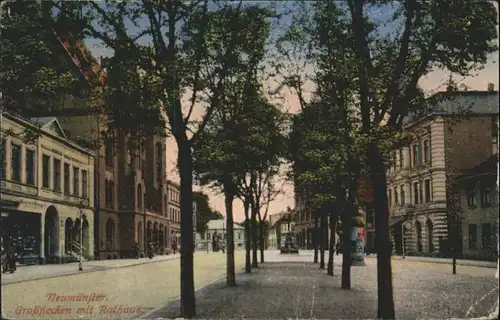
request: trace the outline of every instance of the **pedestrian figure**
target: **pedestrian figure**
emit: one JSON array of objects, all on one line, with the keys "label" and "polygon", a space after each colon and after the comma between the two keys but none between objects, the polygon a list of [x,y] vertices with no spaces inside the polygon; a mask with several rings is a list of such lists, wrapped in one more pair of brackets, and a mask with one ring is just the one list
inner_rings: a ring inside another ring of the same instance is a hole
[{"label": "pedestrian figure", "polygon": [[153,258],[154,254],[154,247],[152,243],[149,243],[148,252],[148,256],[151,260]]},{"label": "pedestrian figure", "polygon": [[134,248],[134,252],[136,259],[139,259],[140,257],[140,249],[138,244],[136,241]]},{"label": "pedestrian figure", "polygon": [[3,273],[10,271],[10,273],[14,273],[16,270],[16,259],[17,255],[15,251],[14,247],[9,247],[6,254],[5,258],[4,265]]},{"label": "pedestrian figure", "polygon": [[173,253],[174,254],[176,254],[177,248],[177,242],[174,240],[172,245]]}]

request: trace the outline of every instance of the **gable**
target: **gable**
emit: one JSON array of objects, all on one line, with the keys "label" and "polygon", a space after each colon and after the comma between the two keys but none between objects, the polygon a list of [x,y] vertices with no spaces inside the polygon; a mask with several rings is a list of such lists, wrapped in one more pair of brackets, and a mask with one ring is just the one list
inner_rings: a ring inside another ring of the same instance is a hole
[{"label": "gable", "polygon": [[67,137],[64,131],[56,118],[53,119],[53,120],[46,124],[42,126],[42,130],[43,129],[49,133],[64,139],[67,139]]}]

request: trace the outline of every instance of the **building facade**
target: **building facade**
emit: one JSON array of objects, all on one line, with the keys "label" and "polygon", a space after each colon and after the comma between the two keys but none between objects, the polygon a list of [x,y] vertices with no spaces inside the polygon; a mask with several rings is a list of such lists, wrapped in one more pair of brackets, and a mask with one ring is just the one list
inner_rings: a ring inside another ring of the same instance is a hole
[{"label": "building facade", "polygon": [[[207,229],[205,233],[196,235],[196,250],[206,250],[213,251],[214,240],[219,246],[226,244],[227,236],[227,228],[225,219],[220,219],[216,220],[210,220],[207,225]],[[245,247],[245,236],[244,227],[236,223],[233,224],[234,242],[235,250],[243,250]]]},{"label": "building facade", "polygon": [[[418,117],[407,122],[405,129],[415,135],[416,139],[412,144],[393,151],[390,155],[390,163],[387,174],[388,189],[387,189],[394,249],[400,255],[403,251],[403,245],[406,253],[414,254],[437,254],[446,250],[446,248],[439,248],[447,242],[450,224],[449,216],[450,212],[449,204],[451,200],[450,179],[481,163],[493,154],[492,142],[497,131],[494,124],[498,114],[498,91],[473,91],[467,92],[452,93],[454,96],[435,106],[427,115]],[[460,117],[457,112],[463,105],[471,108],[467,118]],[[368,242],[373,242],[376,225],[368,229]],[[367,209],[367,228],[373,221]]]},{"label": "building facade", "polygon": [[462,236],[462,253],[464,258],[487,260],[496,260],[498,256],[497,248],[498,238],[498,191],[496,183],[497,175],[498,153],[496,153],[487,160],[470,170],[465,174],[457,178],[455,184],[458,197],[460,212],[460,229]]},{"label": "building facade", "polygon": [[76,259],[81,249],[85,258],[90,259],[94,258],[94,179],[94,153],[69,140],[56,118],[40,118],[28,119],[8,114],[2,112],[1,127],[1,156],[2,164],[1,179],[2,243],[4,247],[11,246],[15,248],[24,263],[59,263]]}]

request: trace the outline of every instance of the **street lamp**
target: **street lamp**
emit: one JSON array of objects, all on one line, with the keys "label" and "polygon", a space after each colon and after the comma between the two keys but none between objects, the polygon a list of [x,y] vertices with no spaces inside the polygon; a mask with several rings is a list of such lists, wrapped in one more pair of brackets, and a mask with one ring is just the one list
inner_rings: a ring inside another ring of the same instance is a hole
[{"label": "street lamp", "polygon": [[82,261],[83,251],[83,221],[84,215],[83,208],[84,208],[88,207],[89,203],[90,202],[86,199],[85,199],[80,202],[79,212],[80,226],[80,237],[79,256],[79,272],[83,271],[83,265]]}]

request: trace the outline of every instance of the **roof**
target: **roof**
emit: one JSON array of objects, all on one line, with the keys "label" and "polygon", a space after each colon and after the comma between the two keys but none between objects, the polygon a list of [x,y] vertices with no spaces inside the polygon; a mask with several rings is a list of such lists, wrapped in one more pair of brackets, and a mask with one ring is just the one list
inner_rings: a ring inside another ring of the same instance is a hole
[{"label": "roof", "polygon": [[68,138],[65,132],[56,117],[40,117],[38,118],[30,118],[30,119],[34,124],[39,126],[40,128],[50,132],[56,134],[65,139],[69,139]]},{"label": "roof", "polygon": [[[210,220],[207,225],[207,229],[212,230],[217,230],[226,229],[226,220],[224,219],[218,219],[216,220]],[[243,230],[244,228],[238,224],[237,223],[233,223],[233,229],[238,229]]]},{"label": "roof", "polygon": [[462,175],[456,178],[459,181],[468,180],[481,177],[497,177],[498,153],[489,157],[489,158],[478,165],[468,170]]},{"label": "roof", "polygon": [[443,91],[435,94],[427,99],[426,108],[414,114],[407,116],[403,122],[406,127],[426,117],[435,115],[474,114],[498,114],[499,111],[498,100],[499,91],[459,91],[449,92]]}]

